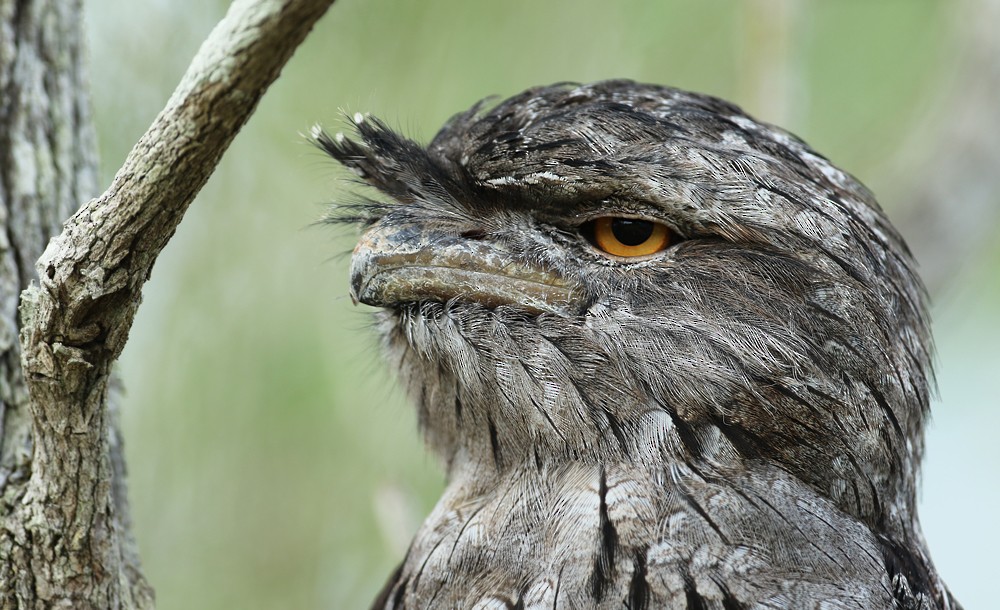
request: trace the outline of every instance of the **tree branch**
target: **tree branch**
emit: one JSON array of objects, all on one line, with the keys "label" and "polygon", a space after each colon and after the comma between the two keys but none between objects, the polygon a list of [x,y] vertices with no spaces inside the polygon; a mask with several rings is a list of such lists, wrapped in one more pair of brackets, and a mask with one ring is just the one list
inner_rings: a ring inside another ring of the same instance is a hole
[{"label": "tree branch", "polygon": [[7,521],[20,529],[12,534],[23,557],[14,560],[25,568],[16,572],[21,582],[8,584],[36,598],[24,607],[69,602],[73,608],[148,607],[153,601],[123,543],[122,517],[115,514],[113,465],[109,457],[108,382],[112,364],[122,351],[153,264],[238,130],[246,123],[262,95],[320,16],[334,0],[237,0],[200,49],[168,103],[130,153],[107,191],[81,208],[50,243],[37,264],[39,279],[21,294],[21,330],[22,364],[30,396],[34,450],[31,474],[24,497]]}]

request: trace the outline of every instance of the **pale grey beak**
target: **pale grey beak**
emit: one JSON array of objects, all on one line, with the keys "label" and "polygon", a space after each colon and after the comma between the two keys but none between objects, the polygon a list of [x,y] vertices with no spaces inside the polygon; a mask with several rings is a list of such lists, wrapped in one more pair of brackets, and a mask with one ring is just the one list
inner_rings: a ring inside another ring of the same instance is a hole
[{"label": "pale grey beak", "polygon": [[354,301],[381,307],[389,307],[422,300],[447,301],[454,299],[479,303],[491,308],[506,305],[522,309],[531,314],[567,312],[581,297],[575,284],[551,270],[523,263],[501,245],[486,239],[426,230],[414,224],[383,226],[376,224],[363,234],[353,252],[351,271],[351,290]]}]

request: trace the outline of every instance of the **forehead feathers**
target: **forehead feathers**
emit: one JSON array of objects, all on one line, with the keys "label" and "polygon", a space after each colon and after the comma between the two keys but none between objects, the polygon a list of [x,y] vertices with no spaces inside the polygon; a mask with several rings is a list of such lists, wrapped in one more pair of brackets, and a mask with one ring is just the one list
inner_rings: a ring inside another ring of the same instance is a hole
[{"label": "forehead feathers", "polygon": [[380,121],[355,115],[360,141],[317,135],[321,147],[394,200],[467,217],[501,207],[557,213],[584,213],[600,208],[654,216],[672,224],[683,237],[711,237],[786,250],[808,258],[820,256],[859,280],[888,276],[893,287],[918,310],[922,298],[908,250],[867,189],[786,131],[751,119],[737,107],[719,99],[666,87],[618,80],[579,86],[564,84],[527,90],[488,109],[483,102],[451,119],[426,148],[392,131]]}]

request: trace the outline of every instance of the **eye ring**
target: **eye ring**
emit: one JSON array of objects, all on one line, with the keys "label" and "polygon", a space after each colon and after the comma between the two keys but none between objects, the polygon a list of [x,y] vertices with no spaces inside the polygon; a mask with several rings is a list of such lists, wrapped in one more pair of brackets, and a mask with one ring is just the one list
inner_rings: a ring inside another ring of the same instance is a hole
[{"label": "eye ring", "polygon": [[595,247],[604,253],[617,257],[626,258],[646,257],[663,251],[676,240],[676,235],[668,226],[660,222],[648,219],[612,216],[595,218],[583,226],[584,233]]}]

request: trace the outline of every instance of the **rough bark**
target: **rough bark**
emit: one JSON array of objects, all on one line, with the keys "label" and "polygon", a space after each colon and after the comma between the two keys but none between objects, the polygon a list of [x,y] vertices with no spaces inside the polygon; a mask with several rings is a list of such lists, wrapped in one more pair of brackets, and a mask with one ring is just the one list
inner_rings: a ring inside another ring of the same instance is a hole
[{"label": "rough bark", "polygon": [[[107,192],[82,206],[41,252],[63,218],[95,191],[95,154],[81,55],[80,3],[33,0],[0,0],[0,92],[0,225],[0,396],[3,419],[0,459],[0,608],[145,608],[154,605],[130,537],[119,436],[110,404],[112,364],[122,351],[152,265],[196,195],[270,83],[332,0],[237,0],[201,48],[166,107],[131,152]],[[15,318],[20,293],[20,325]]]}]

